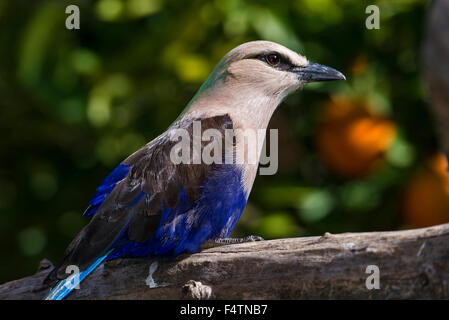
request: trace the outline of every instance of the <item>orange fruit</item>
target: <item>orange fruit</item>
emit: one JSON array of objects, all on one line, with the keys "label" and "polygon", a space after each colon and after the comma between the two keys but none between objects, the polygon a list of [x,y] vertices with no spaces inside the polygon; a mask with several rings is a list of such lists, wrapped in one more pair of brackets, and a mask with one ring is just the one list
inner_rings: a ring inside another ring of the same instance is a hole
[{"label": "orange fruit", "polygon": [[414,175],[404,191],[402,213],[403,221],[407,226],[417,228],[430,226],[449,222],[449,174],[447,171],[447,160],[443,153],[439,153],[429,159],[427,166]]},{"label": "orange fruit", "polygon": [[379,117],[371,113],[367,104],[362,101],[352,101],[342,96],[336,96],[326,105],[319,124],[316,137],[319,155],[322,161],[331,172],[343,178],[354,178],[368,175],[376,168],[381,161],[385,152],[394,140],[396,133],[396,128],[393,122],[387,119]]}]

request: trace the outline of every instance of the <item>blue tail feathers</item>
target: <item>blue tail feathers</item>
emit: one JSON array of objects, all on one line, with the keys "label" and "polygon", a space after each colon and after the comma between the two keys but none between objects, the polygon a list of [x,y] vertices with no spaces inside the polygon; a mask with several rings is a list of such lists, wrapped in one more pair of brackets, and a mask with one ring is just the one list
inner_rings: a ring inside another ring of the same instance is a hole
[{"label": "blue tail feathers", "polygon": [[62,300],[86,278],[97,266],[103,262],[114,249],[111,249],[104,255],[99,258],[90,266],[85,270],[79,273],[75,273],[71,275],[65,279],[60,281],[56,285],[45,298],[45,300]]}]

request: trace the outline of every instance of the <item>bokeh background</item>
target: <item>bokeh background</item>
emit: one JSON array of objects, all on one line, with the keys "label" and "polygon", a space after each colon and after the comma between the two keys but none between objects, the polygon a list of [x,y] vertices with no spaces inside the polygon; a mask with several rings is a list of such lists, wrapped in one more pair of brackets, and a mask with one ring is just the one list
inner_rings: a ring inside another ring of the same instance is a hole
[{"label": "bokeh background", "polygon": [[[119,0],[75,1],[0,0],[0,283],[34,273],[40,260],[46,257],[56,264],[71,240],[89,220],[81,215],[99,184],[120,161],[165,130],[178,115],[223,55],[242,42],[260,39],[276,41],[304,54],[311,60],[334,67],[347,75],[347,81],[312,84],[286,100],[271,121],[271,128],[279,128],[279,169],[277,175],[257,177],[247,208],[232,235],[237,236],[256,234],[269,239],[357,231],[394,230],[432,225],[449,221],[449,180],[445,170],[445,158],[438,154],[433,122],[428,110],[426,88],[420,73],[420,53],[428,2],[415,0],[383,1],[316,0],[268,1],[219,0],[213,1]],[[78,4],[81,11],[81,30],[65,29],[65,7],[70,4]],[[380,30],[367,30],[365,7],[374,3],[380,7]]]}]

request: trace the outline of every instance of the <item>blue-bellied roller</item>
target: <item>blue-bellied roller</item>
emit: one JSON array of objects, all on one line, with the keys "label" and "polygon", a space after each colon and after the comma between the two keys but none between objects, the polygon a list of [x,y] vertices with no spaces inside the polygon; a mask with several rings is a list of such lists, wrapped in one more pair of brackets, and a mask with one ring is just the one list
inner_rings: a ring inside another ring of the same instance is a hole
[{"label": "blue-bellied roller", "polygon": [[[121,162],[102,183],[83,215],[92,218],[69,245],[61,262],[47,276],[45,283],[53,287],[45,299],[58,300],[62,299],[103,261],[119,258],[176,256],[183,252],[197,253],[201,246],[210,243],[223,244],[259,240],[261,237],[229,238],[230,233],[239,219],[246,204],[257,172],[262,142],[256,148],[256,161],[248,161],[245,152],[238,162],[236,154],[252,143],[240,133],[249,130],[266,130],[272,114],[285,97],[309,82],[337,80],[345,80],[344,75],[335,69],[315,63],[281,45],[267,41],[254,41],[240,45],[232,50],[221,60],[178,118],[166,131]],[[215,142],[213,150],[210,154],[214,161],[202,161],[202,154],[207,145],[202,139],[189,153],[183,154],[182,139],[190,146],[195,145],[195,123],[200,123],[202,132],[212,132],[210,140]],[[80,274],[66,274],[66,268],[73,265],[80,269]],[[235,133],[230,144],[226,139],[226,133],[230,130]]]}]

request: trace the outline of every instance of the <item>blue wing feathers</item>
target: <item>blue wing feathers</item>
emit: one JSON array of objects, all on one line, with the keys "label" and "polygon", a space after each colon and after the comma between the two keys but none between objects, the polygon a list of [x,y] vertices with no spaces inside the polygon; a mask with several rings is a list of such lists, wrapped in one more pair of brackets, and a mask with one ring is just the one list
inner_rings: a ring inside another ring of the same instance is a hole
[{"label": "blue wing feathers", "polygon": [[[167,208],[164,201],[159,225],[152,237],[144,242],[130,241],[125,231],[119,243],[114,244],[115,250],[108,256],[107,260],[122,257],[129,258],[156,255],[165,255],[176,256],[184,251],[191,252],[196,252],[204,241],[213,238],[228,237],[239,218],[246,204],[246,194],[242,186],[241,171],[235,167],[229,167],[220,174],[209,178],[204,183],[200,197],[192,204],[186,197],[183,189],[181,186],[177,204],[172,208]],[[138,195],[133,201],[138,202],[142,196]]]},{"label": "blue wing feathers", "polygon": [[[175,256],[184,251],[195,252],[204,241],[211,238],[228,237],[239,218],[246,204],[246,195],[242,186],[242,173],[237,167],[230,165],[206,179],[201,187],[201,196],[193,203],[188,200],[181,185],[177,205],[169,209],[164,201],[159,225],[152,237],[144,242],[131,241],[128,237],[128,224],[124,226],[121,234],[112,246],[114,250],[109,254],[106,260],[122,257],[140,257],[148,255],[170,255]],[[121,164],[104,180],[90,204],[91,209],[86,210],[88,216],[94,214],[97,209],[119,181],[125,177],[129,170],[130,166]],[[146,193],[142,191],[127,205],[130,210],[141,201]]]},{"label": "blue wing feathers", "polygon": [[90,202],[88,207],[83,214],[83,216],[91,216],[97,211],[101,204],[106,198],[112,190],[113,190],[117,183],[124,179],[128,173],[130,166],[125,164],[121,164],[115,168],[102,183],[96,190],[97,192],[93,198]]}]

